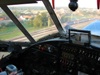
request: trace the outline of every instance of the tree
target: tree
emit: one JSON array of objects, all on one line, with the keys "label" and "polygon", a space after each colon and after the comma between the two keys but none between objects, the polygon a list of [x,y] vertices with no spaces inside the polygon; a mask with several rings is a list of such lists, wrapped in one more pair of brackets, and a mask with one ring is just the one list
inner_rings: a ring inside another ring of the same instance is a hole
[{"label": "tree", "polygon": [[33,27],[34,23],[33,22],[34,19],[32,17],[28,22],[28,26]]},{"label": "tree", "polygon": [[65,15],[61,17],[61,22],[64,23],[68,21],[69,21],[70,18],[67,16]]},{"label": "tree", "polygon": [[33,22],[35,27],[42,27],[43,23],[42,20],[42,16],[41,15],[37,15],[34,19]]},{"label": "tree", "polygon": [[54,25],[54,23],[52,19],[50,18],[52,17],[48,17],[48,26]]},{"label": "tree", "polygon": [[20,16],[20,12],[16,11],[18,10],[13,10],[14,15],[18,18]]},{"label": "tree", "polygon": [[42,12],[44,13],[41,13],[41,17],[43,17],[41,19],[43,23],[43,26],[47,26],[48,24],[48,17],[46,12]]},{"label": "tree", "polygon": [[9,27],[16,26],[15,23],[11,22],[9,22],[9,24],[8,22],[6,26]]},{"label": "tree", "polygon": [[0,28],[5,28],[6,26],[6,24],[5,23],[1,23],[0,26]]},{"label": "tree", "polygon": [[34,18],[33,22],[35,27],[36,27],[48,26],[48,17],[46,12],[44,12],[39,14]]}]

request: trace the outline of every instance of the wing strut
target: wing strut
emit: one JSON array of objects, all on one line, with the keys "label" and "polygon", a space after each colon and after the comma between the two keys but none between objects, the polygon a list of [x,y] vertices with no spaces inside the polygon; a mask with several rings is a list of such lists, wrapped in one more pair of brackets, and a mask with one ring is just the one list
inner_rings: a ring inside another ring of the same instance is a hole
[{"label": "wing strut", "polygon": [[5,11],[5,12],[11,19],[22,32],[29,40],[30,42],[34,43],[35,41],[25,28],[23,26],[14,15],[6,5],[0,7]]}]

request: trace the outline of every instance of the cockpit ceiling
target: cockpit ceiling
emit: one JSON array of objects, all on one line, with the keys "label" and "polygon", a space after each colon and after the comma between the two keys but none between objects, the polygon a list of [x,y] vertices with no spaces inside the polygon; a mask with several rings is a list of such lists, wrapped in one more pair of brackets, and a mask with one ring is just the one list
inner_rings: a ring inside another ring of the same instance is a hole
[{"label": "cockpit ceiling", "polygon": [[22,4],[33,3],[37,3],[37,1],[35,0],[0,0],[0,6],[7,5],[11,5],[18,4]]}]

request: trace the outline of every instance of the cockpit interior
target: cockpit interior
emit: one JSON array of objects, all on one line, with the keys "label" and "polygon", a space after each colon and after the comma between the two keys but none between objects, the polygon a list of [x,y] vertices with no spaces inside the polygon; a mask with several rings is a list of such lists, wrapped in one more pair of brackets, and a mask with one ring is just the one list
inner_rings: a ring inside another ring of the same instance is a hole
[{"label": "cockpit interior", "polygon": [[[100,12],[99,10],[100,0],[97,0],[97,8],[83,8],[81,9],[80,5],[79,5],[82,0],[69,0],[68,4],[67,3],[65,4],[69,6],[67,7],[56,7],[56,2],[57,0],[21,0],[0,0],[0,14],[1,12],[0,19],[0,75],[100,75]],[[96,0],[90,0],[92,1],[90,2],[95,1],[96,3]],[[59,0],[58,3],[63,1],[64,0],[61,1]],[[6,15],[7,17],[2,17]],[[31,6],[34,5],[36,6]]]}]

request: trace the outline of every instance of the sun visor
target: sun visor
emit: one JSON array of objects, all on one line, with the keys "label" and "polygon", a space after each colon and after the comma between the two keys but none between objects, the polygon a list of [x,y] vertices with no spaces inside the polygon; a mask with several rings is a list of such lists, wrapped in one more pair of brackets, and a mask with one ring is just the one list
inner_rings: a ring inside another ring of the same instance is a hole
[{"label": "sun visor", "polygon": [[37,3],[37,1],[35,0],[0,0],[0,6],[5,5],[16,5],[14,4],[18,5],[16,4],[22,4],[33,3]]}]

